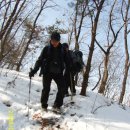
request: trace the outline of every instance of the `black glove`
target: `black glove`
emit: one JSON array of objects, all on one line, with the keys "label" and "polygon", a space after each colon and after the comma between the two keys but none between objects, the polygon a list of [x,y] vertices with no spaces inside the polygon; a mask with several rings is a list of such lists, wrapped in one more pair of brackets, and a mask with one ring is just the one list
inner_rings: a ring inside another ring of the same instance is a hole
[{"label": "black glove", "polygon": [[30,77],[34,77],[35,72],[32,68],[29,73],[29,77],[32,78]]}]

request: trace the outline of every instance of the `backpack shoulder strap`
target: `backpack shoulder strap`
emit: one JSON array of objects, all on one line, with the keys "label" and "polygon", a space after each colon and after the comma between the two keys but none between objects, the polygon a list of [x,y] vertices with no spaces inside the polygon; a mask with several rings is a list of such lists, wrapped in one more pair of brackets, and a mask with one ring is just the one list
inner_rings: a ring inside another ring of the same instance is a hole
[{"label": "backpack shoulder strap", "polygon": [[49,45],[47,45],[47,55],[48,57],[51,53],[51,46]]},{"label": "backpack shoulder strap", "polygon": [[[51,46],[49,45],[45,46],[47,47],[47,55],[49,56],[51,52]],[[61,53],[63,57],[64,55],[65,51],[62,45],[61,48]]]}]

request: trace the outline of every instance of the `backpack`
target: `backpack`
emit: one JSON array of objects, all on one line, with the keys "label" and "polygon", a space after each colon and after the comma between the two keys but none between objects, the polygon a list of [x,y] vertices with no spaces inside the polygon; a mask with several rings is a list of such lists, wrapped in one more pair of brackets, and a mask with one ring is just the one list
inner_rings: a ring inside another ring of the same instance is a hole
[{"label": "backpack", "polygon": [[71,68],[72,66],[72,71],[76,73],[76,72],[80,72],[83,68],[83,63],[84,65],[83,60],[82,55],[83,57],[83,55],[81,51],[77,50],[75,51],[70,51],[70,56],[72,61],[72,65]]}]

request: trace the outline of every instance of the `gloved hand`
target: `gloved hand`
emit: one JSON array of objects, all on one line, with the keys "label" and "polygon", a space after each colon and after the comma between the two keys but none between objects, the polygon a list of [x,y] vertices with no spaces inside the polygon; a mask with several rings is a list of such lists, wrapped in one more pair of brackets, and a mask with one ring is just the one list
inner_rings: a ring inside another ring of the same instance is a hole
[{"label": "gloved hand", "polygon": [[33,78],[35,73],[33,69],[30,69],[29,75],[30,79],[32,76]]}]

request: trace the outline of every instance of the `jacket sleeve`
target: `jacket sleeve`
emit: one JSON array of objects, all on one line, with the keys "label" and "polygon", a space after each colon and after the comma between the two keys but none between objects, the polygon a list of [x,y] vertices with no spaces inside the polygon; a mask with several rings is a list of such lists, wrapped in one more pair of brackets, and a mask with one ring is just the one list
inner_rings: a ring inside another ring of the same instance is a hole
[{"label": "jacket sleeve", "polygon": [[34,66],[34,70],[33,68],[34,72],[35,73],[36,73],[42,65],[42,62],[44,58],[45,52],[45,48],[44,48],[41,53],[36,62]]}]

